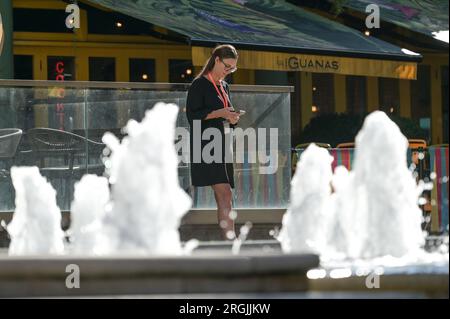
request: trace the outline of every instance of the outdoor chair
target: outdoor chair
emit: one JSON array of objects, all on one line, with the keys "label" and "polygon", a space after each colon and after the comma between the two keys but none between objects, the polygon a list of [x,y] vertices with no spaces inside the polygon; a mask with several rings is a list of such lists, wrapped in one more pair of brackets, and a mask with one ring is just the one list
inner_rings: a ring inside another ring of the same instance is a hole
[{"label": "outdoor chair", "polygon": [[426,165],[425,156],[427,149],[427,144],[425,140],[419,139],[408,139],[408,147],[407,154],[408,168],[413,164],[418,175],[417,176],[418,180],[425,178],[424,174],[426,169]]},{"label": "outdoor chair", "polygon": [[344,142],[346,143],[341,143],[336,146],[336,148],[355,148],[355,143],[353,142]]},{"label": "outdoor chair", "polygon": [[335,148],[331,150],[330,149],[330,154],[333,158],[332,166],[332,170],[334,173],[335,168],[338,166],[343,166],[348,170],[350,171],[353,167],[353,163],[355,151],[355,149],[351,147],[342,147],[340,148]]},{"label": "outdoor chair", "polygon": [[417,139],[408,139],[408,148],[410,152],[408,159],[417,166],[419,165],[419,154],[424,152],[423,151],[427,148],[427,144],[425,140]]},{"label": "outdoor chair", "polygon": [[331,147],[331,145],[327,143],[313,142],[310,142],[306,143],[299,144],[294,148],[299,149],[305,149],[311,144],[315,144],[316,146],[325,148],[330,149]]},{"label": "outdoor chair", "polygon": [[[89,157],[99,160],[103,150],[105,148],[105,144],[91,140],[83,136],[69,132],[48,128],[34,128],[27,131],[27,134],[35,160],[41,170],[56,173],[60,171],[63,172],[68,171],[71,175],[77,172],[94,173],[98,173],[103,171],[104,167],[100,160],[93,164],[89,163]],[[59,160],[57,162],[65,165],[57,165],[51,164],[51,159]]]},{"label": "outdoor chair", "polygon": [[421,139],[408,139],[409,148],[415,149],[422,148],[426,148],[427,146],[427,144],[425,140]]},{"label": "outdoor chair", "polygon": [[434,178],[431,179],[433,186],[430,196],[433,203],[430,208],[431,218],[431,232],[440,234],[447,232],[448,234],[449,216],[449,190],[448,186],[449,182],[448,178],[449,174],[449,157],[448,144],[441,144],[429,146],[427,150],[430,158],[430,172],[435,174]]},{"label": "outdoor chair", "polygon": [[12,166],[16,163],[16,155],[19,143],[20,143],[22,135],[22,130],[15,128],[8,128],[4,129],[0,129],[0,210],[6,210],[13,209],[13,204],[15,195],[14,190],[10,176],[10,170]]},{"label": "outdoor chair", "polygon": [[311,144],[315,144],[316,146],[328,149],[328,150],[331,149],[331,145],[327,143],[315,142],[309,142],[305,143],[297,144],[295,148],[292,149],[291,167],[292,175],[295,173],[295,170],[297,163],[300,158],[301,153]]},{"label": "outdoor chair", "polygon": [[[424,180],[429,174],[429,156],[427,147],[427,142],[422,139],[408,139],[407,159],[407,163],[408,167],[413,173],[415,177],[417,184],[420,180]],[[426,199],[426,203],[420,206],[424,216],[425,217],[430,214],[432,209],[431,200],[431,193],[429,190],[425,190],[422,195]],[[430,231],[431,224],[429,222],[425,222],[422,224],[422,228],[427,231]],[[427,218],[423,219],[427,221]]]},{"label": "outdoor chair", "polygon": [[27,135],[31,148],[34,161],[39,168],[42,175],[46,177],[51,181],[55,179],[63,179],[68,191],[69,196],[65,196],[67,201],[73,196],[73,185],[75,181],[80,179],[82,175],[89,173],[99,175],[103,174],[104,166],[101,160],[101,155],[104,148],[105,144],[91,140],[83,136],[69,132],[59,130],[50,128],[35,128],[27,130]]},{"label": "outdoor chair", "polygon": [[15,128],[7,128],[5,129],[0,129],[0,161],[2,164],[0,167],[0,179],[3,175],[3,177],[9,176],[9,170],[13,164],[16,153],[17,148],[20,142],[22,135],[22,130]]}]

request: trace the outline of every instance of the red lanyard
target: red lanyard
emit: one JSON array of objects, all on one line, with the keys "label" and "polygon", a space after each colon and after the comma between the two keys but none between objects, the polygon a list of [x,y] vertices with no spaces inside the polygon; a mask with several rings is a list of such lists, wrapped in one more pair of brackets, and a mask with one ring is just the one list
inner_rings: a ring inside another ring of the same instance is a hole
[{"label": "red lanyard", "polygon": [[209,79],[213,84],[218,94],[224,105],[224,108],[227,108],[228,106],[228,96],[223,87],[221,83],[218,85],[220,85],[221,93],[219,90],[215,82],[214,82],[210,73],[208,73],[208,77]]}]

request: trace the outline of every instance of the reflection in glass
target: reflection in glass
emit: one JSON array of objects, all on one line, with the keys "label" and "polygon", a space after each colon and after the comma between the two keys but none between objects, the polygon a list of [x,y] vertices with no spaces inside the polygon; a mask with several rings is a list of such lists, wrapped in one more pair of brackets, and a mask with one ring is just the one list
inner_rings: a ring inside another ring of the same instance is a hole
[{"label": "reflection in glass", "polygon": [[[121,129],[131,119],[141,121],[147,111],[160,101],[179,105],[180,110],[176,124],[178,130],[188,132],[188,124],[185,113],[186,89],[158,90],[130,89],[93,89],[63,87],[16,88],[10,87],[0,87],[0,107],[7,116],[0,119],[0,128],[15,127],[24,131],[14,158],[14,165],[38,165],[57,191],[57,202],[62,211],[68,211],[73,197],[73,187],[85,172],[103,175],[104,169],[101,154],[102,149],[101,138],[105,132],[111,132],[121,139],[124,135]],[[242,150],[236,150],[234,155],[244,158],[243,162],[234,164],[236,187],[234,193],[234,204],[236,208],[286,208],[289,196],[290,174],[290,93],[268,93],[236,91],[232,93],[235,108],[247,111],[241,119],[238,127],[242,129],[252,128],[263,133],[257,139],[265,138],[266,151],[263,155],[260,148],[253,149],[246,147]],[[180,186],[193,197],[194,209],[215,209],[214,195],[209,187],[191,188],[189,163],[181,161],[178,168]],[[0,210],[13,210],[14,206],[10,177],[0,178]],[[35,128],[47,128],[47,137],[56,148],[58,138],[70,142],[63,150],[45,149],[36,144],[36,132]],[[261,174],[261,167],[268,167],[263,156],[271,153],[277,155],[278,167],[274,174]],[[179,154],[189,158],[189,144],[178,149]],[[59,121],[58,108],[59,102],[64,104],[64,121]],[[270,144],[270,134],[277,135],[277,145]],[[176,135],[176,142],[189,140]]]},{"label": "reflection in glass", "polygon": [[155,59],[129,59],[130,69],[130,82],[156,82],[155,65]]}]

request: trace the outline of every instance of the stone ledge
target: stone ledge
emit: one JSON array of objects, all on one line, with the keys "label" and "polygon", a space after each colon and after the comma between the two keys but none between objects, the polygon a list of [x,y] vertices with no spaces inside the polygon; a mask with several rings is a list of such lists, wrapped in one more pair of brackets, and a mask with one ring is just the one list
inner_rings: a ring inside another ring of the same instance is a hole
[{"label": "stone ledge", "polygon": [[[280,292],[306,291],[308,287],[307,283],[306,272],[320,264],[318,255],[281,254],[277,253],[264,255],[210,256],[150,257],[123,256],[113,257],[60,257],[50,256],[28,257],[0,257],[0,297],[72,296],[79,295],[159,294],[169,293]],[[77,264],[80,270],[80,289],[67,289],[64,283],[68,275],[65,271],[68,264]]]},{"label": "stone ledge", "polygon": [[[217,220],[217,214],[215,210],[191,210],[181,220],[179,229],[181,241],[187,241],[190,239],[196,239],[204,241],[222,240],[222,235]],[[284,209],[244,209],[237,210],[238,214],[236,222],[236,231],[239,232],[239,228],[247,221],[252,222],[252,227],[248,235],[247,239],[254,240],[264,240],[273,239],[269,232],[275,229],[281,229],[282,218],[285,211]],[[7,247],[9,244],[9,239],[6,232],[0,227],[0,247]],[[62,212],[62,228],[67,229],[70,224],[70,212]],[[8,224],[12,218],[13,212],[0,212],[0,220],[4,220]]]},{"label": "stone ledge", "polygon": [[379,293],[391,292],[406,293],[419,293],[431,298],[449,298],[449,278],[448,274],[416,273],[418,274],[392,274],[380,275],[379,284],[379,288],[374,288],[370,289],[366,287],[366,276],[353,276],[346,278],[329,278],[313,279],[309,280],[309,285],[310,291],[319,292],[342,291],[352,292]]}]

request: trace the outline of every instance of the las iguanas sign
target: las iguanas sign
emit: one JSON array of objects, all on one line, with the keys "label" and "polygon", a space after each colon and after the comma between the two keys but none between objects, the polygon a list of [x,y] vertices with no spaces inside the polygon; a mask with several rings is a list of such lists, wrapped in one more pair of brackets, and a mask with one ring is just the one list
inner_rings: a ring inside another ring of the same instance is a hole
[{"label": "las iguanas sign", "polygon": [[[239,55],[238,68],[242,69],[284,71],[295,71],[319,73],[332,73],[348,75],[352,75],[395,78],[404,79],[416,79],[417,63],[413,62],[378,59],[363,58],[336,56],[307,54],[296,54],[281,52],[260,51],[246,50],[239,50]],[[192,58],[194,66],[203,66],[205,62],[209,57],[212,48],[192,46]]]},{"label": "las iguanas sign", "polygon": [[294,56],[287,57],[283,57],[277,56],[277,65],[285,69],[289,69],[293,71],[299,71],[322,72],[329,72],[331,73],[339,70],[339,61],[333,59],[323,58],[305,58]]}]

